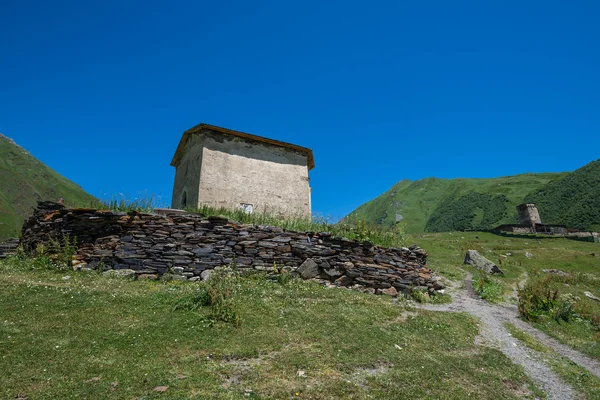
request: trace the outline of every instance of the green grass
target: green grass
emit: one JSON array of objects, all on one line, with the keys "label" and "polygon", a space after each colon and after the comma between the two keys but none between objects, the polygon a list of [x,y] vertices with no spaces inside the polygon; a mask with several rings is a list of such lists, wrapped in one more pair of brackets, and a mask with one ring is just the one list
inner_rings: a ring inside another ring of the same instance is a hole
[{"label": "green grass", "polygon": [[361,241],[369,241],[376,245],[387,247],[401,247],[407,244],[403,225],[397,225],[394,227],[386,227],[378,225],[365,223],[364,221],[357,221],[351,224],[342,222],[336,223],[321,216],[315,216],[311,219],[307,218],[297,218],[283,217],[272,214],[264,213],[246,213],[241,210],[233,210],[203,206],[197,209],[187,209],[187,211],[198,213],[208,216],[219,216],[226,217],[240,223],[262,225],[276,226],[285,229],[306,232],[329,232],[333,235]]},{"label": "green grass", "polygon": [[589,372],[540,342],[528,334],[520,330],[511,324],[506,324],[509,331],[514,337],[521,341],[526,345],[542,354],[545,361],[552,369],[556,373],[577,391],[579,396],[584,399],[600,399],[600,380]]},{"label": "green grass", "polygon": [[[390,297],[369,295],[344,289],[327,289],[314,283],[294,280],[277,283],[256,276],[228,283],[239,317],[239,323],[210,321],[211,308],[200,296],[199,307],[177,307],[210,285],[175,282],[133,281],[107,277],[94,273],[69,273],[33,268],[30,264],[8,260],[0,263],[0,369],[6,372],[0,390],[0,398],[13,398],[19,395],[37,399],[114,398],[282,399],[291,398],[317,399],[464,398],[492,399],[532,397],[537,391],[521,370],[498,351],[475,345],[476,321],[468,315],[407,310],[402,304],[394,304]],[[153,390],[160,386],[169,386],[164,393]]]},{"label": "green grass", "polygon": [[495,279],[484,273],[476,273],[473,277],[473,285],[474,289],[479,296],[483,299],[495,303],[500,302],[504,299],[503,296],[503,288],[502,284],[498,283]]},{"label": "green grass", "polygon": [[[408,233],[417,233],[428,231],[448,231],[466,229],[489,229],[503,223],[517,223],[517,213],[515,206],[523,202],[524,198],[532,192],[543,187],[547,184],[567,175],[567,173],[544,173],[542,174],[523,174],[505,177],[481,179],[448,179],[430,178],[414,181],[402,180],[380,196],[362,205],[345,218],[349,221],[364,220],[370,223],[392,226],[396,221],[396,214],[401,214]],[[546,216],[542,213],[542,221]]]},{"label": "green grass", "polygon": [[[435,271],[452,279],[463,279],[467,271],[474,274],[474,287],[478,286],[479,271],[468,265],[463,264],[465,254],[468,249],[476,250],[499,266],[505,274],[486,278],[494,284],[492,290],[488,284],[482,283],[482,289],[494,292],[495,301],[509,302],[518,285],[527,275],[530,282],[547,278],[547,284],[558,291],[560,296],[569,293],[575,298],[575,316],[568,321],[561,320],[557,321],[550,313],[541,316],[533,325],[558,340],[592,357],[600,359],[600,333],[598,327],[600,320],[600,303],[587,298],[583,293],[587,290],[600,297],[600,247],[599,243],[583,242],[561,238],[514,238],[479,232],[453,232],[410,235],[407,240],[411,243],[416,243],[429,252],[428,265]],[[542,273],[541,269],[557,269],[571,274],[567,277]],[[526,253],[532,254],[531,258],[526,257]]]},{"label": "green grass", "polygon": [[60,197],[64,198],[67,206],[99,206],[99,201],[84,191],[81,187],[57,173],[36,159],[29,153],[4,136],[0,135],[0,240],[19,235],[23,220],[32,214],[38,200],[44,200],[57,201]]},{"label": "green grass", "polygon": [[[588,290],[596,295],[600,295],[600,279],[597,274],[584,273],[576,273],[568,277],[555,276],[551,275],[545,278],[537,277],[533,278],[551,290],[557,290],[561,297],[568,294],[573,301],[573,309],[569,313],[567,321],[556,318],[556,311],[552,310],[548,313],[543,313],[533,321],[532,325],[552,336],[562,342],[596,359],[600,359],[600,303],[586,297],[583,293]],[[561,304],[560,300],[557,307]]]},{"label": "green grass", "polygon": [[121,195],[118,197],[114,196],[110,199],[102,200],[100,207],[104,209],[120,212],[126,212],[135,211],[143,213],[150,213],[154,212],[156,200],[154,195],[149,195],[148,193],[144,193],[137,197],[132,199],[128,199]]},{"label": "green grass", "polygon": [[429,218],[425,227],[425,231],[430,232],[458,231],[469,230],[482,230],[489,229],[498,225],[501,220],[514,220],[514,213],[510,209],[513,204],[508,199],[504,194],[484,194],[476,192],[471,192],[459,197],[450,197],[442,199],[437,207]]}]

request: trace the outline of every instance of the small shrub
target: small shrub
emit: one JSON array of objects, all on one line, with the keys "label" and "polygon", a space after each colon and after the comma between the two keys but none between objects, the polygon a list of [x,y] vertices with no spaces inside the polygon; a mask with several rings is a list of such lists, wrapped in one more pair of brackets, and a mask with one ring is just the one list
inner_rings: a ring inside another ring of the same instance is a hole
[{"label": "small shrub", "polygon": [[240,323],[240,313],[237,299],[241,282],[241,278],[238,272],[230,268],[217,268],[213,270],[208,281],[197,289],[195,293],[183,297],[177,300],[172,308],[175,310],[185,310],[196,311],[204,307],[210,307],[210,313],[204,319],[207,325],[211,326],[218,321],[230,323],[237,327]]},{"label": "small shrub", "polygon": [[287,285],[295,279],[294,275],[287,270],[283,268],[278,268],[275,262],[273,264],[273,272],[278,275],[276,275],[276,280],[279,284],[283,285]]},{"label": "small shrub", "polygon": [[77,243],[76,239],[64,234],[61,239],[49,237],[49,248],[46,250],[48,254],[55,262],[57,270],[67,270],[71,265],[73,255],[77,252]]},{"label": "small shrub", "polygon": [[50,271],[61,271],[64,269],[56,263],[53,259],[46,254],[31,255],[19,250],[16,254],[8,257],[2,261],[1,265],[3,270],[24,271],[37,271],[41,270]]},{"label": "small shrub", "polygon": [[558,296],[558,290],[552,287],[550,283],[550,276],[543,279],[535,279],[528,282],[523,289],[518,290],[518,308],[521,315],[527,320],[536,321],[543,315],[547,315],[557,306]]},{"label": "small shrub", "polygon": [[48,251],[47,245],[44,243],[37,243],[36,246],[34,253],[35,256],[46,255]]},{"label": "small shrub", "polygon": [[216,268],[211,275],[208,281],[208,294],[210,299],[211,315],[215,320],[231,323],[235,326],[238,326],[240,322],[240,315],[236,297],[238,293],[241,279],[238,272],[229,268]]},{"label": "small shrub", "polygon": [[37,270],[41,269],[59,271],[63,272],[70,268],[73,256],[77,249],[76,240],[71,238],[67,235],[63,235],[60,239],[49,237],[47,243],[38,243],[33,254],[29,254],[22,249],[18,249],[17,254],[9,258],[7,265],[23,270]]},{"label": "small shrub", "polygon": [[426,291],[416,290],[412,290],[410,294],[411,298],[419,303],[429,303],[431,299],[429,295]]},{"label": "small shrub", "polygon": [[554,275],[548,275],[542,278],[538,278],[531,281],[519,292],[519,310],[521,315],[527,320],[536,321],[544,317],[551,318],[558,322],[583,321],[587,324],[594,330],[600,330],[600,315],[597,314],[596,308],[586,301],[570,293],[560,294],[555,285],[568,282],[572,286],[576,286],[582,281],[588,283],[590,278],[585,276],[585,274],[572,274],[568,276]]},{"label": "small shrub", "polygon": [[199,288],[192,294],[182,297],[176,301],[173,307],[173,310],[181,310],[196,311],[204,307],[211,305],[211,299],[207,287],[203,286]]},{"label": "small shrub", "polygon": [[452,302],[452,298],[449,294],[444,294],[434,293],[430,298],[430,302],[433,304],[448,304]]},{"label": "small shrub", "polygon": [[[600,331],[600,316],[597,312],[595,308],[591,304],[591,302],[587,301],[577,301],[574,306],[575,315],[579,317],[588,321],[592,326],[594,330]],[[599,338],[600,342],[600,335]]]},{"label": "small shrub", "polygon": [[61,271],[65,269],[62,265],[57,264],[49,257],[45,255],[41,255],[33,258],[28,261],[32,263],[31,264],[33,270],[46,270]]},{"label": "small shrub", "polygon": [[487,275],[476,275],[473,280],[473,287],[476,293],[483,299],[487,300],[491,302],[498,302],[502,300],[502,294],[503,290],[501,285]]},{"label": "small shrub", "polygon": [[552,310],[552,315],[557,322],[563,320],[567,322],[575,315],[575,307],[576,300],[571,293],[569,293],[560,295],[557,302],[555,306]]},{"label": "small shrub", "polygon": [[278,276],[277,274],[277,279],[276,279],[278,283],[285,286],[292,282],[295,278],[290,272],[283,270]]}]

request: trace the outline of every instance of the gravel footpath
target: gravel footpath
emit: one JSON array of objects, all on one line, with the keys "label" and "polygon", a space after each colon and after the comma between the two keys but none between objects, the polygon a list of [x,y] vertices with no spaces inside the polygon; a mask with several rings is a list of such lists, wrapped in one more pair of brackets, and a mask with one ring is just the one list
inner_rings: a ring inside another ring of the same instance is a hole
[{"label": "gravel footpath", "polygon": [[504,324],[510,323],[573,362],[586,369],[591,373],[600,378],[600,362],[590,358],[546,335],[519,318],[517,306],[511,305],[502,305],[492,304],[480,299],[472,287],[472,277],[469,273],[464,283],[464,288],[453,288],[453,303],[440,305],[426,304],[415,304],[416,308],[434,311],[459,312],[468,312],[481,320],[480,331],[475,340],[476,344],[497,348],[501,351],[515,363],[523,367],[527,375],[539,385],[546,393],[549,399],[574,399],[576,395],[572,388],[557,375],[543,360],[543,355],[527,346],[510,334]]}]

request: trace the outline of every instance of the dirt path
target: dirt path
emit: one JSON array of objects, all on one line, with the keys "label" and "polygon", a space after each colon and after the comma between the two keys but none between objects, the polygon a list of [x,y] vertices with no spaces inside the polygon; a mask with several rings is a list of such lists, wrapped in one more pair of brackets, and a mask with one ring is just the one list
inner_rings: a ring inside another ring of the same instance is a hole
[{"label": "dirt path", "polygon": [[453,303],[441,305],[423,304],[417,304],[416,308],[434,311],[461,312],[468,312],[481,320],[480,331],[474,342],[478,344],[496,348],[501,351],[515,363],[523,367],[527,375],[533,379],[547,394],[549,399],[571,399],[576,397],[575,391],[561,379],[543,360],[543,355],[527,346],[510,334],[505,326],[506,323],[511,323],[568,359],[586,369],[591,373],[600,378],[600,362],[584,355],[559,342],[536,329],[519,318],[517,306],[505,304],[501,305],[492,304],[480,299],[473,289],[472,284],[472,277],[469,273],[464,283],[464,288],[459,288],[455,285],[453,292]]}]

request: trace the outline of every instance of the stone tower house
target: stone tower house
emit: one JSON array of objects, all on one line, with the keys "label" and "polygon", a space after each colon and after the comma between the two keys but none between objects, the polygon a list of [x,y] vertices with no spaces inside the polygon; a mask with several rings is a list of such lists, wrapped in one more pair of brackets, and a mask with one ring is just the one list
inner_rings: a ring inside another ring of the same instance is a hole
[{"label": "stone tower house", "polygon": [[176,169],[172,200],[172,208],[193,208],[205,205],[218,208],[241,209],[247,212],[263,212],[292,217],[311,217],[311,192],[308,173],[314,166],[313,154],[311,149],[279,141],[202,123],[184,132],[171,163]]},{"label": "stone tower house", "polygon": [[521,225],[534,226],[537,224],[541,224],[541,220],[536,205],[531,203],[524,203],[526,204],[521,204],[517,206],[518,213],[519,217],[519,222]]}]

